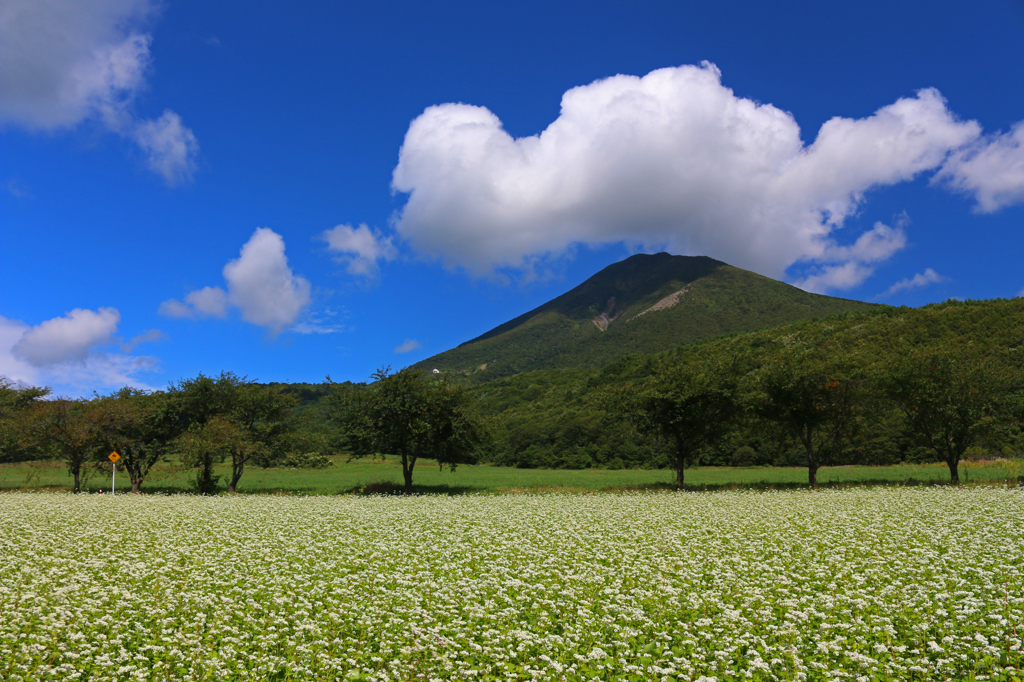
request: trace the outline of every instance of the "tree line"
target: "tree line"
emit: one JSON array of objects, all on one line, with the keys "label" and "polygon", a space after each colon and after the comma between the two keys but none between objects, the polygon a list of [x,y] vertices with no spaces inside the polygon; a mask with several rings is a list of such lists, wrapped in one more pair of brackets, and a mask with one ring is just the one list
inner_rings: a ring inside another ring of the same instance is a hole
[{"label": "tree line", "polygon": [[643,390],[635,394],[628,413],[641,432],[658,434],[670,441],[679,489],[683,487],[685,466],[695,460],[701,449],[713,446],[733,429],[761,429],[794,443],[803,456],[810,487],[816,487],[818,468],[855,460],[858,449],[895,417],[902,433],[925,450],[930,459],[947,463],[952,484],[959,483],[959,464],[972,447],[1005,439],[1020,444],[1022,376],[1015,365],[972,348],[906,349],[872,363],[848,350],[826,343],[811,346],[799,344],[777,348],[759,358],[735,357],[727,360],[700,358],[667,363],[655,371]]},{"label": "tree line", "polygon": [[[313,391],[317,398],[327,395],[328,428],[295,409],[300,401],[298,393],[281,384],[264,385],[225,371],[217,378],[203,375],[171,384],[165,391],[148,391],[126,387],[113,393],[85,398],[49,398],[49,389],[18,386],[0,378],[0,462],[48,459],[63,462],[73,480],[73,492],[81,492],[83,475],[91,467],[107,467],[110,452],[119,454],[117,466],[129,476],[132,493],[139,493],[156,463],[172,459],[183,469],[195,471],[195,491],[204,494],[215,494],[223,483],[230,494],[235,492],[247,467],[321,467],[329,465],[332,453],[354,457],[379,454],[397,455],[401,461],[406,494],[411,494],[414,468],[419,460],[429,458],[454,470],[461,463],[475,462],[486,431],[464,388],[446,376],[434,377],[408,369],[395,372],[385,367],[373,374],[371,385],[334,382],[328,377],[319,391]],[[230,469],[223,482],[214,472],[216,465],[224,463]]]},{"label": "tree line", "polygon": [[221,478],[213,473],[215,464],[226,462],[231,466],[225,482],[228,492],[235,492],[247,466],[324,466],[327,462],[323,441],[302,432],[292,411],[298,400],[277,387],[262,385],[226,371],[216,378],[203,375],[171,384],[165,391],[148,391],[127,387],[110,394],[83,398],[49,398],[49,389],[18,386],[0,379],[0,461],[51,459],[63,462],[73,480],[73,492],[81,492],[83,475],[90,467],[109,466],[108,454],[119,453],[118,467],[129,476],[132,492],[139,493],[155,464],[173,456],[182,468],[195,471],[196,492],[211,494],[219,488]]},{"label": "tree line", "polygon": [[1024,450],[1020,399],[1024,336],[1024,299],[947,303],[917,309],[895,308],[833,316],[681,346],[662,354],[626,356],[598,371],[574,370],[534,372],[475,386],[470,390],[493,427],[483,460],[522,467],[653,467],[677,469],[680,483],[685,465],[751,465],[806,466],[812,485],[819,467],[852,464],[884,465],[905,462],[947,462],[953,482],[959,479],[959,464],[965,455],[1018,455]]},{"label": "tree line", "polygon": [[324,466],[332,454],[356,457],[389,454],[400,459],[406,494],[411,493],[415,464],[426,458],[448,467],[483,461],[523,467],[651,467],[675,469],[677,487],[685,485],[685,468],[698,464],[806,466],[811,487],[823,465],[945,461],[953,483],[959,482],[959,463],[972,452],[1015,454],[1024,450],[1021,425],[1024,414],[1024,300],[1014,299],[852,313],[686,345],[658,355],[627,356],[599,370],[541,371],[471,386],[450,375],[381,368],[368,383],[259,384],[229,373],[181,381],[155,393],[128,388],[92,399],[48,399],[46,390],[0,383],[0,458],[10,460],[47,457],[63,460],[80,490],[80,472],[116,449],[137,493],[155,463],[172,456],[195,473],[197,491],[216,491],[215,463],[231,463],[225,486],[234,493],[247,466]]}]

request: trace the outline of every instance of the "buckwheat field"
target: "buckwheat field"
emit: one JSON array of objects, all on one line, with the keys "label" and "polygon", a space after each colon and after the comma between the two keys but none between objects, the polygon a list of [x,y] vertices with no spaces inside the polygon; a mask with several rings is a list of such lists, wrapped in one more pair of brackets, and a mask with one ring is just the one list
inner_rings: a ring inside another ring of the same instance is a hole
[{"label": "buckwheat field", "polygon": [[826,680],[1020,680],[1024,595],[1024,494],[1013,489],[935,487],[796,492],[557,494],[445,497],[229,497],[0,494],[0,680],[451,680]]}]

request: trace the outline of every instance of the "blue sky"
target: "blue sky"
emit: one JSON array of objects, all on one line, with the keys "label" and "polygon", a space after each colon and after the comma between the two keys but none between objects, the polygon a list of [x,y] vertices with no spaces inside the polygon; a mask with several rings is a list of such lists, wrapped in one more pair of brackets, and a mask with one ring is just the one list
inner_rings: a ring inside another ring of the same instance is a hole
[{"label": "blue sky", "polygon": [[639,251],[708,255],[812,290],[850,298],[916,306],[951,298],[1013,297],[1024,290],[1020,260],[1024,211],[1024,2],[693,3],[559,2],[336,3],[200,2],[137,0],[1,0],[0,22],[0,376],[76,396],[130,384],[159,388],[179,379],[228,370],[263,381],[365,380],[378,366],[400,367],[455,346],[573,287],[601,268]]}]

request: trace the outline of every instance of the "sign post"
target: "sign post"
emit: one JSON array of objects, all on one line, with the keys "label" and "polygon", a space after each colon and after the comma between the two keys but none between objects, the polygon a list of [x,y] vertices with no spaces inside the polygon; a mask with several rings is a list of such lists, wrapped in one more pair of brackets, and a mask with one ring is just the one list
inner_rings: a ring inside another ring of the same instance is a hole
[{"label": "sign post", "polygon": [[115,451],[108,456],[108,458],[112,463],[112,486],[111,495],[115,494],[116,467],[116,462],[120,460],[120,455]]}]

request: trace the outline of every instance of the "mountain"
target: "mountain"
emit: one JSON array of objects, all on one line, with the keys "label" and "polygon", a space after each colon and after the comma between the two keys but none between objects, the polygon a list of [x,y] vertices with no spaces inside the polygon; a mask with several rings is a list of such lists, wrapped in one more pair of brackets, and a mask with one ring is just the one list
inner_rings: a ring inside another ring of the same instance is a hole
[{"label": "mountain", "polygon": [[587,369],[601,367],[625,354],[661,352],[675,346],[729,333],[745,332],[831,314],[875,308],[874,304],[808,293],[787,284],[705,257],[686,257],[663,253],[635,255],[609,266],[570,291],[455,348],[417,363],[414,368],[466,374],[478,382],[540,369]]},{"label": "mountain", "polygon": [[[885,376],[886,364],[910,348],[922,351],[977,353],[993,362],[993,371],[1024,377],[1024,298],[977,301],[953,301],[916,308],[877,306],[865,311],[802,321],[673,348],[660,354],[626,356],[600,369],[582,370],[551,369],[529,372],[473,385],[469,390],[478,409],[492,420],[492,439],[481,453],[482,460],[505,466],[562,468],[668,466],[666,443],[640,435],[616,407],[616,394],[638,391],[663,363],[700,364],[711,359],[744,359],[735,366],[745,371],[763,364],[781,349],[813,348],[830,345],[840,360],[843,353],[855,354],[859,366],[875,379]],[[844,449],[836,463],[881,465],[902,462],[936,461],[936,456],[910,433],[900,410],[881,401],[858,418],[863,420],[856,444]],[[738,448],[750,448],[755,453],[748,463],[806,467],[806,451],[782,431],[766,428],[764,422],[740,419],[728,436],[703,450],[699,461],[705,465],[730,465]],[[1024,453],[1024,434],[1016,427],[1020,419],[1004,415],[996,428],[987,429],[978,446],[990,453]]]}]

